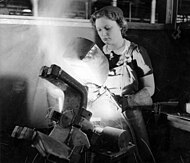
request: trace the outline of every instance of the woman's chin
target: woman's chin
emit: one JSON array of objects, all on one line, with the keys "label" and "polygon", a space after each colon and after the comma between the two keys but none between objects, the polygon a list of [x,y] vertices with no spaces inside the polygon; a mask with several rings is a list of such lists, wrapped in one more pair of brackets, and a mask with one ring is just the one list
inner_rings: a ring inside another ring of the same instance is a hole
[{"label": "woman's chin", "polygon": [[103,42],[108,45],[110,45],[111,44],[109,40],[104,41],[106,40],[103,41]]}]

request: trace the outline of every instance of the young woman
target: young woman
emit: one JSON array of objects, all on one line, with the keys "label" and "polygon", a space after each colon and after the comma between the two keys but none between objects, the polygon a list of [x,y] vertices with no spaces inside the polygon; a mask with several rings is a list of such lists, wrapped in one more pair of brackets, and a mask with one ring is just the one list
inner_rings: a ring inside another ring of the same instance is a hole
[{"label": "young woman", "polygon": [[100,38],[105,45],[103,47],[103,51],[109,62],[109,74],[107,80],[105,84],[110,91],[117,96],[118,102],[122,105],[122,109],[128,121],[133,129],[136,141],[139,148],[140,155],[143,160],[147,160],[151,157],[146,152],[149,146],[149,142],[140,106],[152,105],[152,101],[151,97],[154,93],[155,87],[153,71],[150,59],[145,49],[130,41],[125,38],[127,29],[127,23],[120,8],[112,6],[106,6],[92,14],[91,20]]}]

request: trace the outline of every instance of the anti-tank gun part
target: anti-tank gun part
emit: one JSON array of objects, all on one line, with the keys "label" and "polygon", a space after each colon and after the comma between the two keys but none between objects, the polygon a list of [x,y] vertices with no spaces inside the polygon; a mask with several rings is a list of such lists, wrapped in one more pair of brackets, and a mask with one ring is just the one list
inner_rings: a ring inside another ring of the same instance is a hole
[{"label": "anti-tank gun part", "polygon": [[[64,71],[57,65],[53,65],[50,67],[43,66],[40,73],[40,77],[44,78],[58,87],[64,91],[66,90],[64,83],[76,90],[77,90],[81,97],[81,100],[79,104],[79,108],[70,108],[70,110],[66,111],[62,114],[51,111],[49,112],[48,117],[55,122],[56,122],[53,129],[49,135],[44,134],[41,132],[33,130],[29,128],[16,126],[11,136],[21,139],[27,139],[31,141],[34,147],[38,150],[40,154],[48,159],[52,158],[59,159],[63,161],[76,162],[80,159],[80,154],[84,147],[89,148],[90,146],[87,136],[84,132],[81,131],[80,127],[80,123],[84,117],[88,119],[91,117],[91,113],[85,110],[87,103],[87,93],[86,88]],[[60,120],[59,117],[60,116]]]},{"label": "anti-tank gun part", "polygon": [[128,133],[124,130],[118,129],[112,127],[108,127],[100,128],[94,127],[90,121],[92,114],[86,110],[87,100],[87,88],[81,84],[64,71],[57,65],[52,65],[49,67],[43,66],[40,73],[40,77],[44,78],[64,91],[69,87],[73,88],[79,93],[81,98],[79,103],[78,108],[74,108],[70,107],[69,109],[62,112],[61,113],[54,110],[50,110],[47,116],[50,120],[54,122],[54,126],[50,134],[47,135],[38,131],[23,127],[16,126],[11,136],[21,139],[27,139],[31,141],[33,146],[39,151],[39,153],[47,159],[52,160],[50,159],[61,160],[67,162],[79,162],[81,156],[85,149],[91,148],[94,152],[98,152],[99,147],[105,151],[107,150],[112,151],[118,152],[122,149],[126,149],[128,145],[128,139],[126,139]]},{"label": "anti-tank gun part", "polygon": [[[101,141],[100,146],[108,148],[111,150],[116,147],[118,152],[120,148],[124,148],[121,146],[127,146],[129,141],[129,137],[128,133],[124,130],[118,129],[111,127],[106,127],[101,129],[102,130],[99,134],[101,138],[100,141]],[[95,126],[94,129],[92,125],[89,121],[91,117],[91,113],[88,111],[84,109],[83,111],[79,111],[79,113],[82,113],[78,116],[81,118],[80,121],[80,127],[82,127],[82,130],[88,132],[90,132],[87,130],[93,131],[91,132],[97,133],[97,129]],[[63,78],[64,78],[65,81],[65,78],[68,79],[63,72],[59,72],[61,71],[56,65],[52,65],[49,70],[50,71],[46,73],[46,66],[45,69],[45,74],[40,75],[43,76],[55,84],[55,80],[59,80]],[[58,112],[54,111],[53,111],[50,117],[53,120],[55,120],[57,116],[57,120],[55,121],[60,122],[61,125],[62,124],[67,122],[65,118],[66,116],[67,111],[60,114]],[[81,91],[81,85],[77,86],[73,82],[72,84],[75,89],[77,89],[82,92],[85,92],[86,89],[85,89]],[[69,81],[71,81],[71,80],[68,80],[63,82],[70,84]],[[74,80],[72,78],[72,82],[73,81],[76,81]],[[114,142],[116,140],[119,142]],[[114,144],[115,144],[113,148],[113,142]],[[83,106],[84,102],[81,106]],[[85,93],[81,94],[84,95]],[[54,80],[51,79],[55,78],[54,79]],[[58,76],[59,73],[59,78]],[[65,120],[63,121],[64,118]],[[125,136],[125,141],[124,139]],[[123,143],[120,142],[122,141]],[[111,147],[110,145],[111,143]]]}]

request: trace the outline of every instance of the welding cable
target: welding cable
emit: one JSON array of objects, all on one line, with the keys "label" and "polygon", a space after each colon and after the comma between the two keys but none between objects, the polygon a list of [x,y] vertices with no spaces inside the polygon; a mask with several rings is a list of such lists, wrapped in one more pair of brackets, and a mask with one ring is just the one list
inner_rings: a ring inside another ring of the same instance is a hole
[{"label": "welding cable", "polygon": [[147,146],[147,150],[148,149],[153,160],[153,163],[156,163],[156,161],[152,152],[149,146],[143,138],[141,138],[141,141]]},{"label": "welding cable", "polygon": [[126,121],[126,123],[129,129],[133,143],[136,145],[136,149],[135,147],[136,151],[135,149],[137,157],[140,162],[140,163],[144,163],[143,162],[138,149],[137,144],[136,138],[132,127],[129,122],[129,120],[127,116],[123,113],[122,113]]},{"label": "welding cable", "polygon": [[180,155],[180,159],[182,163],[185,163],[181,154]]},{"label": "welding cable", "polygon": [[[137,143],[134,132],[132,128],[132,127],[128,121],[128,120],[127,116],[123,113],[124,118],[125,117],[127,125],[129,128],[132,138],[133,143],[137,146]],[[141,140],[146,146],[152,158],[153,162],[153,163],[157,163],[156,162],[155,158],[149,146],[142,137]],[[136,152],[137,150],[137,155],[141,163],[142,162],[143,163],[142,159],[139,153],[138,148],[137,148]]]},{"label": "welding cable", "polygon": [[36,163],[35,162],[39,154],[37,153],[34,157],[32,161],[32,163]]}]

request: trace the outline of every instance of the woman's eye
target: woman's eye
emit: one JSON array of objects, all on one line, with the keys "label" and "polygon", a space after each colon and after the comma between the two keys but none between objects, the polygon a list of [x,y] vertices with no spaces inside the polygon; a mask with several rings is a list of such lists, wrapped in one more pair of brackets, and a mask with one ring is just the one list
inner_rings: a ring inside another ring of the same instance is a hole
[{"label": "woman's eye", "polygon": [[111,28],[112,27],[105,27],[105,30],[109,31]]}]

